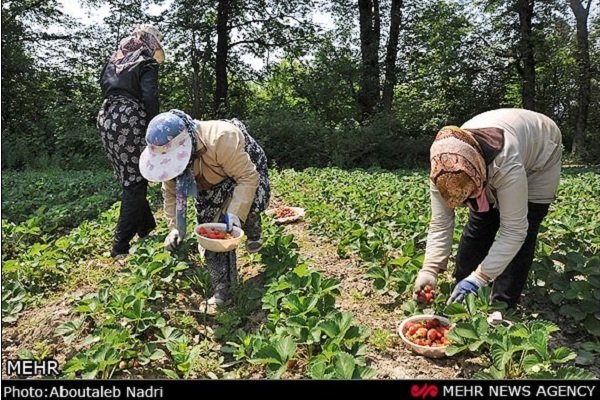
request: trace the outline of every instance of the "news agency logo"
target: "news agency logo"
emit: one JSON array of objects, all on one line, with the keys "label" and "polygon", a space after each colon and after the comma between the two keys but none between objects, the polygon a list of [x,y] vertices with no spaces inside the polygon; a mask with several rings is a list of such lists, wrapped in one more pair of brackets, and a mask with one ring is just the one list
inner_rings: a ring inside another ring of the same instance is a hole
[{"label": "news agency logo", "polygon": [[38,361],[39,360],[32,360],[21,359],[17,360],[6,360],[6,371],[8,375],[13,375],[31,377],[40,375],[44,376],[53,375],[58,375],[59,373],[58,368],[59,364],[57,360],[50,359]]},{"label": "news agency logo", "polygon": [[413,398],[424,399],[428,398],[426,397],[435,398],[438,396],[439,392],[437,385],[431,384],[425,384],[421,386],[413,384],[411,388],[411,395]]}]

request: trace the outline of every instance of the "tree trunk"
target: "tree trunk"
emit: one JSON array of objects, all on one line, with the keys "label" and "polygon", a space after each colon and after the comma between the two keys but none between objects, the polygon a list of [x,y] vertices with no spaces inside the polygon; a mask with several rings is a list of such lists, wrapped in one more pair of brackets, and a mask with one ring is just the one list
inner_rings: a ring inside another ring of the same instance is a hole
[{"label": "tree trunk", "polygon": [[361,83],[358,98],[360,117],[363,121],[367,119],[375,113],[375,109],[379,101],[380,86],[379,79],[379,62],[378,58],[379,48],[379,38],[380,34],[379,29],[379,0],[358,0],[359,10],[360,35],[361,47]]},{"label": "tree trunk", "polygon": [[191,114],[192,118],[199,119],[201,115],[201,98],[200,69],[199,52],[197,46],[196,33],[192,32],[191,42],[190,61],[192,69],[191,74],[191,91],[190,95],[192,102],[192,107]]},{"label": "tree trunk", "polygon": [[204,46],[203,50],[199,50],[200,43],[197,39],[197,32],[192,32],[192,48],[190,60],[192,68],[191,87],[190,97],[192,101],[192,117],[201,119],[211,114],[210,105],[207,106],[209,85],[208,86],[209,78],[206,76],[207,72],[207,65],[210,59],[212,52],[212,41],[211,32],[207,33],[204,38]]},{"label": "tree trunk", "polygon": [[519,17],[519,21],[520,39],[519,43],[521,64],[518,69],[522,79],[522,100],[524,109],[536,110],[536,75],[535,68],[534,45],[532,33],[532,19],[534,12],[534,6],[535,0],[518,0],[517,5],[517,10]]},{"label": "tree trunk", "polygon": [[227,63],[229,44],[229,34],[228,23],[232,0],[219,0],[217,7],[217,45],[216,54],[215,77],[216,82],[214,104],[213,110],[215,117],[225,117],[227,113],[227,96],[228,92],[227,69]]},{"label": "tree trunk", "polygon": [[398,45],[400,29],[400,25],[402,14],[402,0],[392,0],[391,7],[389,36],[385,61],[385,78],[383,88],[382,107],[384,111],[391,111],[394,89],[397,82],[396,68],[396,64],[398,49]]},{"label": "tree trunk", "polygon": [[588,0],[588,4],[584,8],[583,1],[577,0],[569,0],[569,4],[576,18],[577,32],[577,47],[576,56],[579,72],[579,81],[578,106],[575,133],[572,145],[572,155],[579,154],[583,150],[589,110],[591,87],[591,68],[589,50],[589,34],[587,24],[591,2],[591,0]]}]

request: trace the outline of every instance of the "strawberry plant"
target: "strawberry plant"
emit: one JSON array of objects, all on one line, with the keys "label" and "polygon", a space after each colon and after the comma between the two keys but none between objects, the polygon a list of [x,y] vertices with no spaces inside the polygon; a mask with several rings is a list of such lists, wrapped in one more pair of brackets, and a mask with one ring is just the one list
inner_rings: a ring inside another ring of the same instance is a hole
[{"label": "strawberry plant", "polygon": [[477,295],[469,294],[465,305],[461,304],[453,304],[447,308],[446,312],[455,322],[455,326],[448,332],[448,339],[452,342],[445,352],[450,356],[464,351],[481,352],[488,355],[490,364],[486,371],[475,373],[474,378],[502,379],[523,377],[536,378],[556,378],[587,379],[592,378],[593,374],[572,366],[562,366],[555,370],[555,366],[566,363],[576,358],[576,354],[564,346],[550,351],[549,346],[550,335],[560,329],[554,324],[546,321],[538,320],[519,322],[506,326],[501,324],[492,326],[488,323],[488,313],[491,309],[489,302],[490,288],[482,288]]}]

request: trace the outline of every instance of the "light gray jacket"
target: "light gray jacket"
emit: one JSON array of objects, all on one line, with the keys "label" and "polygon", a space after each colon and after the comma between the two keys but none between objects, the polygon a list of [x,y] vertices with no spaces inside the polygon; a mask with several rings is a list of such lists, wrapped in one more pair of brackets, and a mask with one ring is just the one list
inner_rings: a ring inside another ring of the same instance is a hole
[{"label": "light gray jacket", "polygon": [[[487,168],[487,182],[486,193],[490,202],[500,211],[500,227],[498,235],[488,254],[477,269],[493,280],[502,273],[519,250],[525,239],[528,226],[527,216],[528,202],[550,204],[554,199],[560,176],[562,148],[561,132],[555,123],[543,114],[521,109],[499,109],[480,114],[463,124],[462,129],[500,128],[504,130],[504,147]],[[454,209],[448,207],[436,188],[431,183],[430,190],[432,217],[429,229],[424,266],[445,269],[451,252],[454,226]]]}]

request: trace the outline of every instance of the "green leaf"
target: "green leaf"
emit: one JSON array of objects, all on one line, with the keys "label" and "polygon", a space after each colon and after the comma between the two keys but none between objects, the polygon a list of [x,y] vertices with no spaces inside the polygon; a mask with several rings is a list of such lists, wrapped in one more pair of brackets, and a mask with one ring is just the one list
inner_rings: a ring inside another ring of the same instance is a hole
[{"label": "green leaf", "polygon": [[78,336],[81,331],[83,326],[83,322],[86,317],[83,316],[75,320],[64,323],[57,327],[55,331],[55,336],[62,336],[65,343],[69,344]]},{"label": "green leaf", "polygon": [[445,307],[443,314],[454,320],[461,319],[468,316],[467,310],[466,309],[464,305],[460,303],[453,303]]},{"label": "green leaf", "polygon": [[445,354],[448,356],[452,356],[457,354],[468,349],[468,348],[466,345],[462,346],[458,346],[454,344],[450,344],[446,349]]},{"label": "green leaf", "polygon": [[356,364],[353,356],[347,353],[337,353],[334,357],[334,369],[337,377],[343,379],[352,379],[352,378]]},{"label": "green leaf", "polygon": [[588,332],[595,336],[600,336],[600,321],[594,316],[596,315],[588,315],[584,322],[584,326]]},{"label": "green leaf", "polygon": [[542,360],[540,356],[534,353],[531,353],[526,355],[523,359],[523,363],[522,364],[524,369],[528,374],[535,373],[539,373],[544,367]]},{"label": "green leaf", "polygon": [[452,329],[458,336],[469,339],[478,339],[479,335],[476,327],[472,323],[468,322],[458,322]]},{"label": "green leaf", "polygon": [[565,363],[574,359],[577,357],[577,354],[566,347],[559,347],[553,351],[551,358],[551,361],[555,363]]},{"label": "green leaf", "polygon": [[490,367],[489,371],[478,372],[473,375],[473,379],[496,379],[496,380],[505,378],[505,372],[494,367]]},{"label": "green leaf", "polygon": [[528,339],[528,342],[539,355],[545,360],[548,356],[548,336],[545,332],[537,330],[539,331],[532,332]]},{"label": "green leaf", "polygon": [[324,379],[325,377],[326,364],[322,361],[318,361],[316,362],[311,362],[309,369],[310,375],[312,379]]},{"label": "green leaf", "polygon": [[510,361],[514,353],[514,349],[510,348],[506,348],[501,345],[495,344],[491,346],[490,351],[492,355],[493,365],[496,368],[501,371],[505,371],[507,365]]},{"label": "green leaf", "polygon": [[576,320],[577,321],[581,321],[585,319],[587,315],[587,313],[583,311],[579,308],[573,305],[569,304],[565,304],[560,307],[559,311],[562,315],[570,317]]},{"label": "green leaf", "polygon": [[412,258],[403,256],[403,257],[396,258],[390,261],[388,264],[402,267],[403,266],[408,262],[411,260],[411,259]]},{"label": "green leaf", "polygon": [[310,271],[308,265],[305,263],[301,263],[303,264],[299,264],[293,271],[297,276],[302,277],[308,276]]},{"label": "green leaf", "polygon": [[282,365],[283,361],[280,354],[277,350],[273,345],[268,345],[263,347],[258,350],[253,358],[248,361],[253,363],[266,364],[271,364]]},{"label": "green leaf", "polygon": [[293,357],[296,351],[297,345],[290,336],[288,336],[278,341],[275,345],[275,349],[279,355],[281,361],[286,361]]},{"label": "green leaf", "polygon": [[594,373],[575,367],[562,367],[557,370],[556,374],[556,378],[559,379],[574,380],[595,379]]},{"label": "green leaf", "polygon": [[180,379],[179,375],[173,370],[169,369],[160,368],[160,370],[164,373],[167,378],[172,379]]},{"label": "green leaf", "polygon": [[468,346],[469,351],[475,352],[476,351],[480,348],[479,347],[485,343],[485,341],[481,340],[476,340],[476,341],[469,343]]},{"label": "green leaf", "polygon": [[575,360],[575,364],[580,365],[588,366],[594,364],[596,356],[594,353],[584,350],[580,350],[577,355],[576,359]]},{"label": "green leaf", "polygon": [[161,349],[157,349],[149,358],[154,361],[166,358],[166,353]]}]

